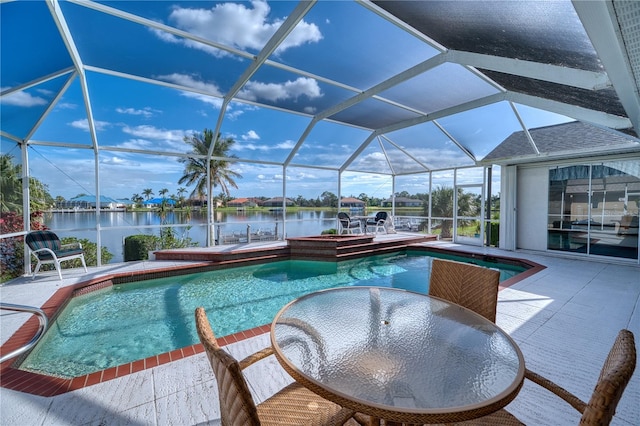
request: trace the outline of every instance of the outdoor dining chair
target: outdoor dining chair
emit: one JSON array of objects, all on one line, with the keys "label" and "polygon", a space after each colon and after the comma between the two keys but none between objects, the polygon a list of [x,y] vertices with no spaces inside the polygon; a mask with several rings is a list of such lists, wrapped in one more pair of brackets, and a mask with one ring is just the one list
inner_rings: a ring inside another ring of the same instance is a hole
[{"label": "outdoor dining chair", "polygon": [[268,425],[281,426],[292,425],[357,425],[362,424],[353,418],[356,413],[331,402],[319,396],[296,382],[288,385],[260,404],[256,405],[242,371],[256,362],[273,354],[272,347],[266,348],[239,361],[219,346],[211,328],[204,308],[198,307],[195,311],[195,319],[197,332],[213,370],[218,386],[221,421],[222,426],[245,426]]},{"label": "outdoor dining chair", "polygon": [[[595,387],[588,402],[584,402],[576,396],[545,377],[526,369],[525,378],[541,386],[569,404],[581,414],[580,425],[609,425],[615,413],[616,408],[633,373],[636,365],[636,350],[633,332],[625,329],[621,329],[606,359]],[[459,425],[478,426],[517,425],[524,424],[508,411],[502,409],[488,416],[461,423]],[[545,403],[541,402],[541,406]]]},{"label": "outdoor dining chair", "polygon": [[432,263],[430,277],[429,294],[452,302],[472,310],[495,323],[496,315],[500,273],[496,270],[472,264],[442,259],[434,258]]},{"label": "outdoor dining chair", "polygon": [[43,264],[53,264],[58,272],[59,279],[62,280],[61,263],[67,261],[76,259],[80,259],[85,272],[88,273],[84,256],[84,252],[81,243],[63,244],[55,233],[51,231],[41,230],[39,231],[33,231],[26,235],[25,241],[31,252],[37,259],[37,265],[32,277],[33,280]]},{"label": "outdoor dining chair", "polygon": [[356,230],[360,233],[362,233],[362,225],[360,220],[352,220],[348,214],[344,212],[338,212],[338,218],[340,226],[340,230],[339,234],[347,233],[348,234],[353,234],[353,231]]},{"label": "outdoor dining chair", "polygon": [[371,228],[373,228],[373,232],[377,233],[380,232],[386,233],[386,229],[385,225],[388,218],[388,213],[385,211],[381,211],[376,213],[375,218],[367,219],[366,224],[367,232]]}]

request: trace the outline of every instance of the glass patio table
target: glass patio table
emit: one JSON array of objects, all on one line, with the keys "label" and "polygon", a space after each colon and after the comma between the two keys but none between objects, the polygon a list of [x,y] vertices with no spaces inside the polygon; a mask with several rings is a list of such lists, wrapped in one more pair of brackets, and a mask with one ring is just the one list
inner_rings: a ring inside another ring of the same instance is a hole
[{"label": "glass patio table", "polygon": [[521,351],[512,339],[493,323],[472,311],[438,298],[399,289],[375,287],[344,287],[315,292],[293,301],[281,309],[272,322],[271,340],[278,361],[295,380],[323,397],[340,405],[388,422],[422,423],[444,423],[468,420],[489,414],[505,406],[517,395],[523,383],[525,365]]}]

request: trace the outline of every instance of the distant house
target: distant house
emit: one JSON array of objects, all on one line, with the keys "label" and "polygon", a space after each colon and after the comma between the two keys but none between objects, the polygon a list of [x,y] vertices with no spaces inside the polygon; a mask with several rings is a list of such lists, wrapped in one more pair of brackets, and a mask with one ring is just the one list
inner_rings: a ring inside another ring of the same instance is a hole
[{"label": "distant house", "polygon": [[167,205],[174,206],[176,203],[176,201],[172,199],[166,198],[152,198],[154,199],[150,199],[143,202],[143,205],[148,208],[159,207],[163,204],[163,202]]},{"label": "distant house", "polygon": [[[274,197],[263,202],[262,205],[264,207],[283,207],[283,197]],[[286,198],[286,206],[294,206],[295,202],[292,200],[288,198]]]},{"label": "distant house", "polygon": [[341,207],[350,208],[360,209],[364,209],[365,205],[365,202],[359,199],[351,197],[346,197],[341,199],[340,203]]},{"label": "distant house", "polygon": [[261,201],[257,199],[253,198],[238,198],[227,202],[227,206],[230,207],[234,207],[238,208],[245,207],[255,207],[260,205]]},{"label": "distant house", "polygon": [[[404,197],[395,197],[395,207],[420,207],[423,205],[423,201],[419,199],[415,199]],[[393,198],[389,198],[381,202],[383,207],[391,207],[393,202]]]},{"label": "distant house", "polygon": [[[64,205],[59,207],[66,208],[95,209],[97,204],[96,201],[96,196],[92,195],[83,195],[85,196],[75,197],[68,201],[63,202]],[[112,198],[104,196],[100,196],[100,209],[114,209],[122,207],[122,203]]]},{"label": "distant house", "polygon": [[132,200],[128,199],[124,198],[126,199],[118,199],[116,200],[118,204],[117,203],[117,208],[125,208],[133,206],[135,204]]}]

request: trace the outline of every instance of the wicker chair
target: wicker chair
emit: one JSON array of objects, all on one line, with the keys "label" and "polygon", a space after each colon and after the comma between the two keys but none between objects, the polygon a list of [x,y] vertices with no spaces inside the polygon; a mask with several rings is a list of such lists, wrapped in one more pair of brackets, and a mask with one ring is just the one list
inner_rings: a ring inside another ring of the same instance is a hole
[{"label": "wicker chair", "polygon": [[448,300],[474,311],[493,322],[496,318],[497,302],[500,275],[499,271],[471,264],[435,258],[432,263],[429,288],[429,294],[433,296]]},{"label": "wicker chair", "polygon": [[[565,401],[582,414],[580,421],[580,425],[598,426],[603,425],[609,425],[614,415],[618,403],[633,373],[636,363],[636,349],[633,333],[623,328],[619,333],[607,357],[594,390],[588,403],[584,402],[577,397],[551,381],[529,370],[525,370],[525,378],[530,380],[548,390]],[[488,416],[466,422],[459,423],[460,425],[471,426],[521,425],[524,424],[506,410],[501,410]]]},{"label": "wicker chair", "polygon": [[221,348],[217,343],[203,307],[195,309],[195,318],[197,332],[206,352],[218,384],[221,421],[222,426],[245,426],[268,425],[278,426],[295,425],[358,425],[362,423],[352,418],[355,413],[320,397],[301,385],[294,382],[256,406],[245,379],[241,370],[274,353],[272,348],[266,348],[238,362],[235,358]]}]

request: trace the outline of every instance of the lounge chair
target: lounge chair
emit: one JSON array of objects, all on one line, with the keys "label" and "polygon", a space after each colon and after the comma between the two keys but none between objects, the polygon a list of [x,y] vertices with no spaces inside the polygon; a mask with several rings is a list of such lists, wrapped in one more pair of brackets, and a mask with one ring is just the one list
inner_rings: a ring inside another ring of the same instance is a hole
[{"label": "lounge chair", "polygon": [[[562,399],[582,414],[579,425],[606,425],[610,424],[619,401],[634,371],[636,364],[636,350],[633,333],[623,328],[619,333],[609,353],[601,370],[599,378],[587,404],[576,396],[549,380],[527,369],[525,371],[525,378],[539,385]],[[506,410],[502,409],[488,416],[466,422],[459,423],[459,425],[493,426],[498,425],[523,425],[517,418]],[[542,400],[539,408],[544,410],[545,404]]]},{"label": "lounge chair", "polygon": [[638,235],[639,225],[639,216],[626,215],[621,218],[620,222],[616,224],[616,232],[618,236],[633,235]]},{"label": "lounge chair", "polygon": [[369,228],[373,228],[372,232],[376,233],[380,232],[387,233],[386,228],[386,222],[388,218],[388,213],[385,211],[381,211],[376,213],[375,218],[367,219],[366,224],[366,229],[369,233]]},{"label": "lounge chair", "polygon": [[432,262],[430,277],[429,294],[453,302],[476,312],[495,323],[496,315],[500,273],[496,270],[467,263],[435,258]]},{"label": "lounge chair", "polygon": [[352,220],[348,214],[344,212],[338,212],[339,229],[339,234],[345,234],[343,233],[352,234],[356,229],[359,233],[363,233],[362,225],[360,220]]},{"label": "lounge chair", "polygon": [[242,371],[256,362],[273,354],[273,348],[269,347],[238,361],[219,346],[212,330],[204,309],[198,306],[195,311],[195,318],[197,333],[205,350],[217,381],[222,425],[233,426],[245,426],[270,425],[277,426],[296,425],[356,425],[360,423],[351,418],[356,414],[319,396],[296,382],[285,387],[261,403],[256,406]]},{"label": "lounge chair", "polygon": [[86,274],[87,269],[84,257],[84,251],[80,243],[65,244],[63,245],[57,235],[51,231],[33,231],[25,236],[25,242],[31,251],[31,254],[35,256],[38,262],[32,277],[33,280],[43,264],[53,264],[57,270],[60,280],[62,280],[61,265],[62,262],[76,259],[80,259]]}]

